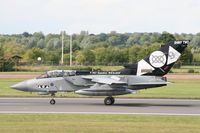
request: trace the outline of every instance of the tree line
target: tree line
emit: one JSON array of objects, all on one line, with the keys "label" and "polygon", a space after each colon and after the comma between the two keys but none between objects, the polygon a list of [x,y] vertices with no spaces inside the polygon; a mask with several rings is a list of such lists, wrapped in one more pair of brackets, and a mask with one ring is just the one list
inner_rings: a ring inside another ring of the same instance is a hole
[{"label": "tree line", "polygon": [[[172,34],[167,32],[159,33],[118,33],[114,31],[110,32],[111,33],[90,34],[86,31],[81,31],[80,34],[72,34],[73,42],[73,64],[80,65],[121,65],[129,63],[135,63],[146,56],[153,51],[158,48],[162,44],[172,40],[191,40],[190,45],[179,62],[188,64],[194,62],[200,62],[200,33],[194,34],[184,34],[186,33],[178,34]],[[62,43],[61,38],[61,34],[48,34],[46,35],[41,32],[36,32],[32,34],[27,32],[25,32],[21,34],[5,35],[0,35],[0,69],[6,66],[8,66],[4,64],[9,64],[10,60],[9,61],[10,57],[17,55],[22,57],[21,62],[27,64],[31,64],[38,63],[50,65],[59,65],[61,58],[61,47]],[[64,64],[67,65],[69,64],[69,38],[70,36],[66,33],[64,33]],[[41,61],[36,60],[39,57],[41,57]],[[11,62],[10,65],[14,65]]]}]

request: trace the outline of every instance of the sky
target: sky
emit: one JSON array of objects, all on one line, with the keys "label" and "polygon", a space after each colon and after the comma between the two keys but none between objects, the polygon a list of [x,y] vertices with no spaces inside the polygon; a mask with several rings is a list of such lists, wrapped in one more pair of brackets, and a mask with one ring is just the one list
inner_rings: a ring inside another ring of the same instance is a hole
[{"label": "sky", "polygon": [[70,34],[74,33],[78,33],[83,30],[88,31],[93,34],[104,33],[108,33],[111,31],[116,31],[120,33],[147,32],[160,32],[166,31],[172,33],[192,33],[194,34],[200,32],[200,0],[0,0],[0,34],[19,34],[25,32],[25,31],[31,33],[38,32],[42,32],[46,34],[51,33],[59,33],[63,30]]}]

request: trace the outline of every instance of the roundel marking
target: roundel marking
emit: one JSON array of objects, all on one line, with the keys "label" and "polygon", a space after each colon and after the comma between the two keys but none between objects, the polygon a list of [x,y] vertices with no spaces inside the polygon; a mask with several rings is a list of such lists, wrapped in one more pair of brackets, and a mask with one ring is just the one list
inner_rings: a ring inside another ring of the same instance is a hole
[{"label": "roundel marking", "polygon": [[50,83],[51,86],[54,86],[54,83]]},{"label": "roundel marking", "polygon": [[165,65],[166,61],[166,57],[164,53],[161,51],[155,51],[150,55],[149,60],[150,63],[153,67],[158,68],[159,68]]}]

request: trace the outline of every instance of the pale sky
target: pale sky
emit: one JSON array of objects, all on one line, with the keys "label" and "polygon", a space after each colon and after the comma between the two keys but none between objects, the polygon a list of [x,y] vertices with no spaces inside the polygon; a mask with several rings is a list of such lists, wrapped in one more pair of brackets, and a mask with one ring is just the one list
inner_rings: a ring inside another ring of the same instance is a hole
[{"label": "pale sky", "polygon": [[200,0],[0,0],[0,34],[15,34],[22,33],[26,31],[31,33],[40,31],[46,34],[49,33],[60,33],[61,30],[64,30],[68,33],[78,33],[82,30],[86,30],[90,33],[107,33],[114,30],[120,33],[129,32],[158,32],[167,31],[171,33],[194,33],[200,32]]}]

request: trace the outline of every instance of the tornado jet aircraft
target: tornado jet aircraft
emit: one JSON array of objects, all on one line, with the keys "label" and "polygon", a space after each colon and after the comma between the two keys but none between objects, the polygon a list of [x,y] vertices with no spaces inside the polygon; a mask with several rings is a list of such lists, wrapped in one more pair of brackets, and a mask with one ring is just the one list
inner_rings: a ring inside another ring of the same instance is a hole
[{"label": "tornado jet aircraft", "polygon": [[56,92],[74,92],[81,95],[94,96],[105,96],[104,105],[110,105],[114,104],[115,100],[113,96],[120,95],[129,94],[137,92],[138,90],[157,87],[166,86],[168,82],[167,81],[166,77],[162,77],[169,72],[172,67],[181,55],[181,54],[188,45],[189,41],[172,41],[165,44],[145,58],[140,60],[138,63],[125,65],[124,68],[118,71],[97,71],[63,70],[58,70],[48,71],[44,74],[36,78],[24,81],[11,86],[13,88],[21,91],[32,92],[37,92],[42,95],[51,95],[52,99],[50,100],[50,104],[55,104],[56,102],[54,99]]}]

